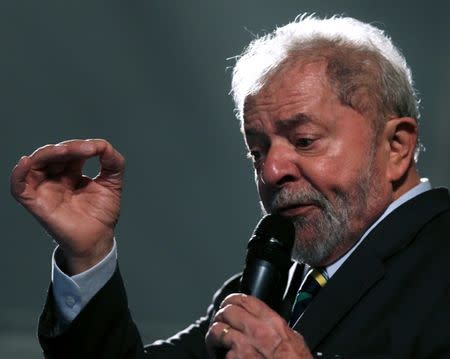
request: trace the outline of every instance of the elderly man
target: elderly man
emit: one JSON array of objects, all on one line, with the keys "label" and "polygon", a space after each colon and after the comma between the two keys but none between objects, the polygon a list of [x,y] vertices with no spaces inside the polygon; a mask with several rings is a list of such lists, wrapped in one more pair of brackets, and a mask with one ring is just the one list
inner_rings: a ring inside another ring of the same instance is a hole
[{"label": "elderly man", "polygon": [[[418,104],[409,69],[403,57],[381,30],[350,18],[319,19],[312,17],[301,17],[271,34],[253,41],[237,62],[233,74],[232,89],[246,142],[254,166],[258,190],[264,210],[291,219],[295,227],[294,261],[284,299],[289,313],[283,317],[257,298],[239,293],[239,276],[230,279],[217,293],[205,317],[170,339],[144,347],[128,311],[125,293],[115,258],[114,227],[118,219],[124,158],[105,140],[70,141],[42,147],[29,156],[22,157],[12,174],[12,193],[42,224],[60,245],[55,253],[52,285],[39,325],[40,340],[47,358],[311,358],[315,356],[325,358],[450,358],[450,276],[447,269],[450,256],[450,198],[446,189],[432,189],[429,181],[420,179],[415,164],[418,152]],[[81,176],[83,160],[99,155],[101,166],[100,174],[94,180]],[[64,300],[66,293],[71,293],[72,303]]]}]

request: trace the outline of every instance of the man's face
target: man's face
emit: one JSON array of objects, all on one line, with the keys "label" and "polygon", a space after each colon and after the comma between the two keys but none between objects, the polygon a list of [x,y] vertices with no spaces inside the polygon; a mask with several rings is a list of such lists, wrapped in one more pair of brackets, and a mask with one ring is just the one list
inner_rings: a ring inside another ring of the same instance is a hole
[{"label": "man's face", "polygon": [[385,172],[387,156],[376,144],[369,120],[350,107],[342,105],[329,83],[325,73],[325,62],[288,63],[255,95],[247,97],[244,112],[244,127],[246,141],[254,163],[257,185],[263,208],[269,213],[278,213],[292,219],[296,228],[296,240],[293,253],[294,259],[316,266],[329,264],[336,260],[357,240],[390,202],[391,194]]}]

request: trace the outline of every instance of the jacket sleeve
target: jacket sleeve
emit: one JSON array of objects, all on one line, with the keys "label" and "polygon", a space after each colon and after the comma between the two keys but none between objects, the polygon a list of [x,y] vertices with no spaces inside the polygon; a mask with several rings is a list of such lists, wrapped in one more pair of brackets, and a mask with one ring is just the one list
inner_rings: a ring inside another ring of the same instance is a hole
[{"label": "jacket sleeve", "polygon": [[132,319],[128,308],[127,297],[118,267],[110,280],[100,290],[83,309],[67,328],[60,332],[57,327],[56,309],[52,292],[50,288],[44,309],[39,319],[38,337],[46,359],[94,358],[123,359],[140,359],[149,358],[162,359],[166,358],[195,359],[208,359],[204,342],[204,338],[209,327],[210,321],[221,302],[228,294],[238,291],[240,275],[236,275],[228,280],[215,294],[212,303],[209,307],[205,316],[201,318],[184,330],[164,341],[158,341],[144,347],[137,329]]}]

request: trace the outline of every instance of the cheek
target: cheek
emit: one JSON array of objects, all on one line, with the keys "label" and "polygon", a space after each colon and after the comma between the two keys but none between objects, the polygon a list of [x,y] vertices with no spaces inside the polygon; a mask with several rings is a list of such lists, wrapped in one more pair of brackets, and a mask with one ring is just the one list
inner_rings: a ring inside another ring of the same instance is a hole
[{"label": "cheek", "polygon": [[366,120],[359,117],[355,119],[350,116],[346,120],[330,140],[326,155],[322,164],[318,163],[317,166],[322,166],[321,170],[325,176],[328,170],[328,176],[335,176],[336,181],[342,181],[342,183],[350,183],[357,179],[362,175],[364,171],[368,169],[373,159],[372,152],[372,130],[365,124]]},{"label": "cheek", "polygon": [[269,195],[267,186],[265,185],[260,176],[257,175],[257,174],[255,170],[255,182],[259,196],[265,207],[267,203]]},{"label": "cheek", "polygon": [[324,195],[330,199],[330,194],[342,192],[347,192],[353,188],[360,180],[367,167],[365,163],[363,163],[353,156],[344,156],[332,156],[320,159],[316,159],[307,164],[305,163],[303,169],[304,176],[306,181],[309,182]]},{"label": "cheek", "polygon": [[276,190],[275,190],[263,182],[260,176],[257,175],[255,170],[255,182],[259,196],[261,203],[260,201],[261,209],[264,211],[268,212],[270,207],[269,205]]}]

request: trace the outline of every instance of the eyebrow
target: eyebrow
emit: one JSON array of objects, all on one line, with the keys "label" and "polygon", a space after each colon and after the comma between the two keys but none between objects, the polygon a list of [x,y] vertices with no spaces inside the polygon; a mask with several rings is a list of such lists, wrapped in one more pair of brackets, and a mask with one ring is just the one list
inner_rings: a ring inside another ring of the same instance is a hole
[{"label": "eyebrow", "polygon": [[311,122],[313,119],[309,116],[303,113],[298,113],[293,117],[276,121],[275,126],[277,134],[278,133],[284,133],[289,132],[294,129],[300,126]]},{"label": "eyebrow", "polygon": [[[275,125],[275,129],[277,133],[286,133],[291,131],[299,126],[309,123],[313,121],[312,117],[303,113],[299,113],[290,118],[277,120],[276,119]],[[265,132],[258,126],[250,126],[248,127],[244,127],[244,132],[246,136],[252,136],[261,135]]]}]

